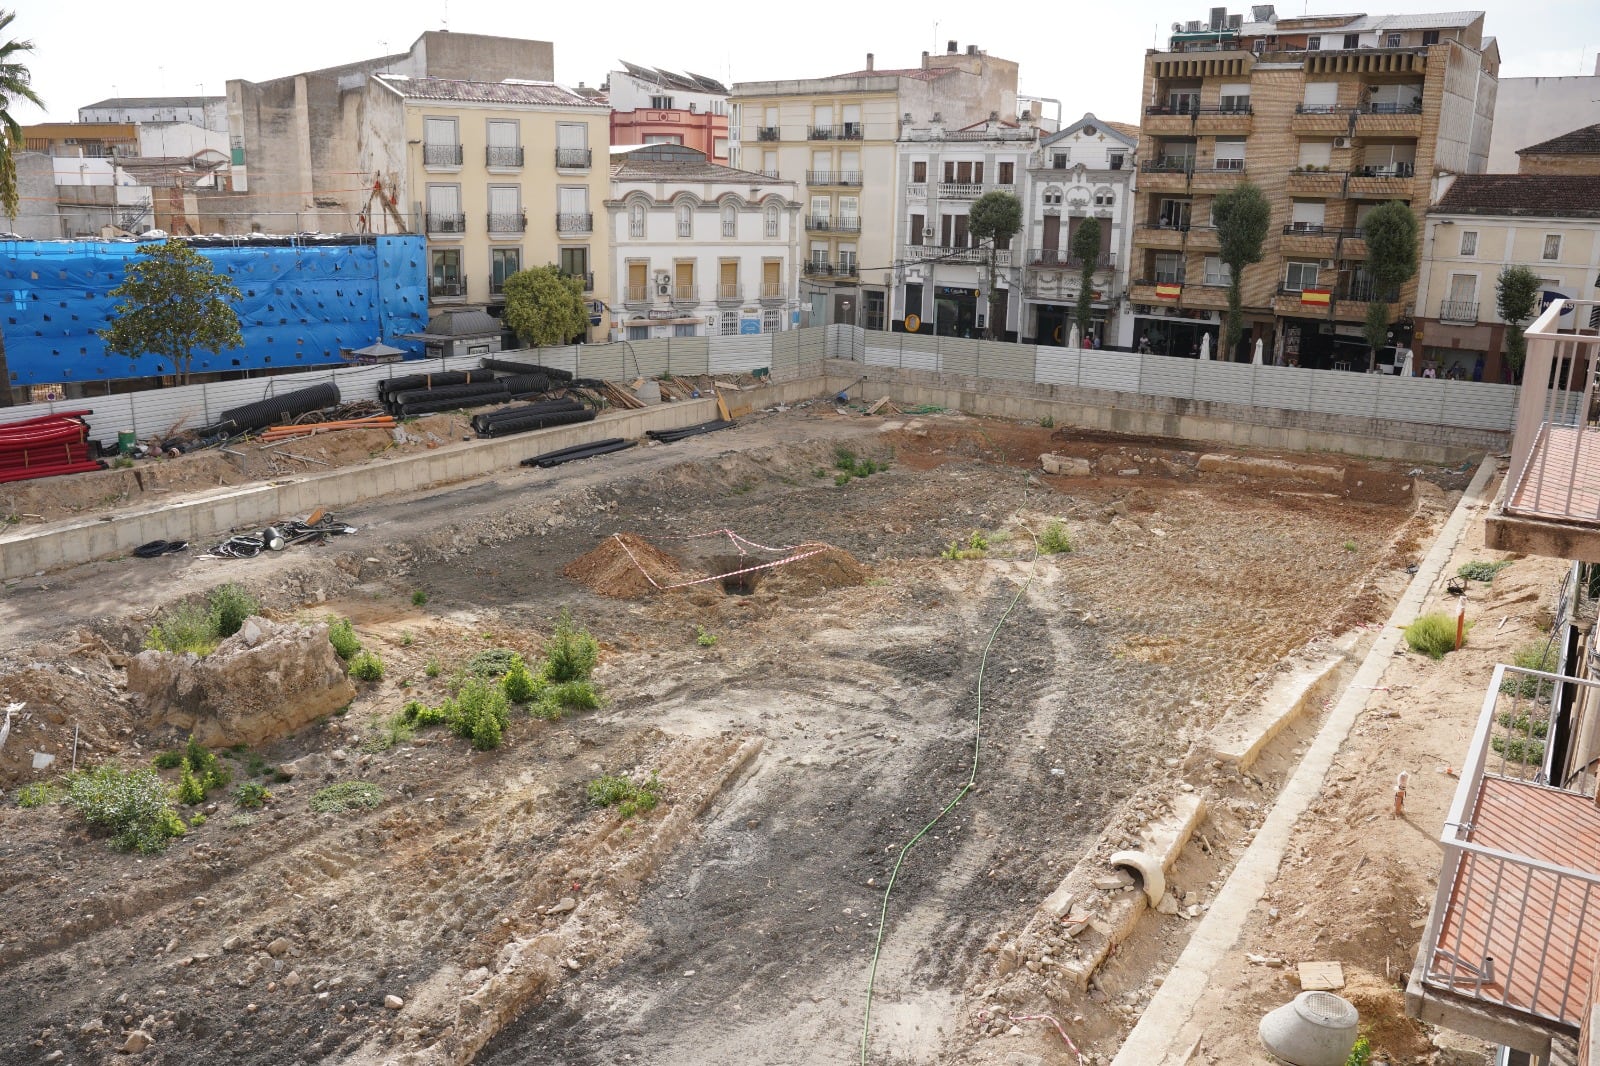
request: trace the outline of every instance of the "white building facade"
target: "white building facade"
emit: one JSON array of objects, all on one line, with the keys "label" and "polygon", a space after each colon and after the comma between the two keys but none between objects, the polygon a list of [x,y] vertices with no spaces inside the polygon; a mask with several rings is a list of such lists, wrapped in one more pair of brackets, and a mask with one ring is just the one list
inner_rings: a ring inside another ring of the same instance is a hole
[{"label": "white building facade", "polygon": [[1027,171],[1024,231],[1018,239],[1026,275],[1022,286],[1021,337],[1026,342],[1061,346],[1069,341],[1082,278],[1082,262],[1072,255],[1072,241],[1087,218],[1096,218],[1100,227],[1100,252],[1093,275],[1093,336],[1097,347],[1134,347],[1131,309],[1125,297],[1132,239],[1137,137],[1089,114],[1041,140]]},{"label": "white building facade", "polygon": [[612,196],[604,205],[611,216],[613,274],[617,303],[611,310],[612,339],[626,340],[770,333],[793,329],[798,322],[803,228],[797,183],[708,162],[703,154],[680,144],[653,144],[612,150]]},{"label": "white building facade", "polygon": [[[1022,279],[1019,235],[994,248],[992,278],[990,248],[971,235],[967,211],[980,196],[997,191],[1023,197],[1026,173],[1039,139],[1038,127],[991,120],[954,130],[934,126],[904,129],[898,143],[895,242],[896,277],[892,295],[891,324],[893,331],[967,337],[985,337],[991,308],[1005,307],[1005,318],[996,325],[996,336],[1015,341],[1022,321],[1020,299]],[[990,300],[994,287],[1006,294],[1003,302]]]}]

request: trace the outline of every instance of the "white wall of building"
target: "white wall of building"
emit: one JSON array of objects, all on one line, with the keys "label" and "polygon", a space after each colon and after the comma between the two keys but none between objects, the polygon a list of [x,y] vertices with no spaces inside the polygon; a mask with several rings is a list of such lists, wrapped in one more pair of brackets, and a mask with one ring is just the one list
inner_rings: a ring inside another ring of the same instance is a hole
[{"label": "white wall of building", "polygon": [[1518,150],[1585,126],[1600,123],[1600,72],[1592,75],[1561,77],[1505,78],[1499,80],[1487,169],[1488,173],[1516,173],[1519,167]]},{"label": "white wall of building", "polygon": [[229,154],[229,137],[225,131],[215,131],[187,122],[142,123],[138,128],[139,154],[146,157],[191,157],[205,150],[213,150],[226,159]]},{"label": "white wall of building", "polygon": [[641,78],[624,71],[610,71],[608,98],[612,110],[623,112],[646,109],[660,109],[652,98],[664,96],[671,98],[671,108],[717,114],[727,114],[727,96],[663,86],[656,82]]}]

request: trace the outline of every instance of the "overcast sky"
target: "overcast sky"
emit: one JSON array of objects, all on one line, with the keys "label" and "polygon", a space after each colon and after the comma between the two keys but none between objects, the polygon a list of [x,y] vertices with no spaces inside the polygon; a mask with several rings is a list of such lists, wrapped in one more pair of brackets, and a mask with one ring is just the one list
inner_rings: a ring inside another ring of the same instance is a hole
[{"label": "overcast sky", "polygon": [[[129,5],[103,0],[0,2],[19,11],[10,32],[36,44],[29,64],[46,113],[24,104],[16,114],[21,121],[74,120],[77,107],[111,96],[222,94],[228,78],[262,80],[406,49],[422,31],[438,28],[554,41],[557,81],[597,85],[622,58],[643,65],[694,71],[726,82],[824,76],[859,69],[871,50],[879,67],[917,66],[922,50],[942,50],[951,39],[1021,63],[1020,90],[1059,99],[1069,120],[1091,111],[1106,119],[1136,122],[1142,54],[1175,21],[1206,17],[1205,0],[1131,0],[1093,5],[1091,15],[1070,5],[1029,0],[1010,5],[815,1],[803,6],[622,0],[510,3],[499,0],[279,0],[258,6]],[[1593,74],[1600,40],[1600,3],[1595,0],[1524,0],[1487,7],[1486,32],[1500,38],[1504,77]],[[1362,10],[1353,0],[1279,4],[1280,15]],[[1446,6],[1421,0],[1386,0],[1368,13],[1423,12]]]}]

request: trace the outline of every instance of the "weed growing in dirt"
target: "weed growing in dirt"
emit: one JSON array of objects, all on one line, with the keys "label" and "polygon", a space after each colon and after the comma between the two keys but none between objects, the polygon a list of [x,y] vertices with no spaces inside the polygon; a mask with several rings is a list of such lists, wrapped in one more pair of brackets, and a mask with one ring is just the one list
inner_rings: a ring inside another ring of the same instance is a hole
[{"label": "weed growing in dirt", "polygon": [[238,786],[234,793],[235,802],[241,807],[247,809],[256,809],[261,807],[271,798],[271,794],[264,785],[257,782],[247,782]]},{"label": "weed growing in dirt", "polygon": [[[1553,644],[1547,641],[1536,641],[1521,646],[1513,653],[1513,665],[1526,670],[1553,672],[1557,665],[1557,651]],[[1522,674],[1509,674],[1502,680],[1501,691],[1513,695],[1528,698],[1537,698],[1552,691],[1555,682]]]},{"label": "weed growing in dirt", "polygon": [[156,769],[174,769],[184,764],[185,754],[182,749],[174,749],[158,753],[153,760],[153,764]]},{"label": "weed growing in dirt", "polygon": [[259,601],[238,584],[229,583],[212,590],[208,597],[208,605],[215,619],[218,636],[225,638],[238,633],[247,618],[260,612],[261,607]]},{"label": "weed growing in dirt", "polygon": [[[1437,661],[1455,648],[1457,621],[1454,615],[1443,612],[1432,612],[1418,618],[1404,629],[1404,637],[1411,648]],[[1463,631],[1463,643],[1466,634],[1474,624],[1468,620]]]},{"label": "weed growing in dirt", "polygon": [[537,695],[539,686],[536,680],[523,661],[519,657],[518,661],[506,673],[502,681],[502,687],[507,698],[513,703],[521,705],[527,704]]},{"label": "weed growing in dirt", "polygon": [[196,813],[189,819],[189,824],[191,828],[196,828],[204,825],[208,819],[204,813]]},{"label": "weed growing in dirt", "polygon": [[403,647],[409,647],[415,644],[415,635],[409,631],[403,632],[401,643]]},{"label": "weed growing in dirt", "polygon": [[1353,553],[1358,550],[1358,546],[1355,540],[1346,540],[1342,546],[1346,552]]},{"label": "weed growing in dirt", "polygon": [[545,662],[544,677],[553,682],[583,681],[589,678],[598,662],[598,642],[586,630],[574,624],[570,610],[563,608],[553,633],[545,645]]},{"label": "weed growing in dirt", "polygon": [[523,664],[524,660],[520,654],[513,650],[505,648],[496,648],[477,653],[469,660],[464,669],[468,675],[481,678],[499,678],[510,672],[514,666]]},{"label": "weed growing in dirt", "polygon": [[1496,562],[1478,561],[1471,561],[1460,566],[1457,571],[1458,576],[1465,579],[1491,583],[1499,571],[1511,565],[1511,560],[1501,560]]},{"label": "weed growing in dirt", "polygon": [[1346,1061],[1345,1066],[1369,1066],[1373,1054],[1369,1040],[1364,1036],[1357,1039]]},{"label": "weed growing in dirt", "polygon": [[429,597],[426,591],[419,589],[413,591],[411,595],[411,601],[414,606],[422,607],[428,602]]},{"label": "weed growing in dirt", "polygon": [[548,721],[560,720],[566,710],[591,710],[600,708],[603,701],[598,689],[589,680],[552,683],[541,689],[530,711],[533,716]]},{"label": "weed growing in dirt", "polygon": [[1530,767],[1542,766],[1545,750],[1545,741],[1527,736],[1495,736],[1491,737],[1491,747],[1496,753],[1500,754],[1509,762],[1521,764]]},{"label": "weed growing in dirt", "polygon": [[623,775],[605,775],[587,782],[586,791],[589,803],[594,806],[604,808],[615,807],[619,815],[625,819],[653,810],[661,801],[662,787],[656,772],[652,771],[648,779],[641,784]]},{"label": "weed growing in dirt", "polygon": [[1047,526],[1039,538],[1039,550],[1047,554],[1058,554],[1069,553],[1073,550],[1070,537],[1063,523],[1059,520],[1052,520]]},{"label": "weed growing in dirt", "polygon": [[348,661],[362,649],[362,645],[355,633],[351,621],[346,618],[334,618],[329,621],[328,637],[338,656],[342,659]]},{"label": "weed growing in dirt", "polygon": [[362,651],[351,660],[349,671],[350,675],[358,680],[373,682],[381,680],[384,675],[384,666],[381,657],[370,651]]},{"label": "weed growing in dirt", "polygon": [[440,676],[442,672],[442,667],[440,661],[436,658],[430,658],[427,662],[424,669],[425,676],[432,678],[436,678]]},{"label": "weed growing in dirt", "polygon": [[1041,428],[1052,429],[1055,427],[1055,421],[1052,415],[1046,415],[1039,420],[1039,424]]},{"label": "weed growing in dirt", "polygon": [[940,553],[941,558],[952,560],[962,560],[981,559],[985,557],[989,546],[989,540],[982,532],[975,531],[969,536],[966,546],[962,546],[959,540],[952,540],[945,550]]},{"label": "weed growing in dirt", "polygon": [[231,780],[233,772],[218,763],[217,756],[202,745],[192,735],[184,748],[160,753],[154,758],[154,766],[159,769],[178,768],[180,772],[176,795],[179,802],[191,806],[203,802],[209,792],[225,787]]},{"label": "weed growing in dirt", "polygon": [[377,785],[361,781],[347,781],[325,787],[314,794],[310,802],[310,809],[317,813],[341,813],[351,810],[365,808],[376,808],[383,801],[383,792]]},{"label": "weed growing in dirt", "polygon": [[228,828],[235,829],[241,829],[248,828],[254,825],[256,821],[255,816],[241,813],[233,815],[226,824]]},{"label": "weed growing in dirt", "polygon": [[94,770],[71,775],[68,782],[66,801],[89,825],[111,831],[113,844],[120,848],[150,854],[165,850],[172,839],[184,835],[185,827],[173,807],[169,791],[154,771],[146,768],[128,770],[107,762]]},{"label": "weed growing in dirt", "polygon": [[203,802],[205,798],[205,790],[200,778],[197,777],[186,762],[181,768],[179,784],[177,790],[177,800],[186,805],[192,806]]},{"label": "weed growing in dirt", "polygon": [[873,460],[860,458],[851,449],[841,446],[835,449],[835,468],[838,472],[833,479],[836,486],[843,486],[854,478],[866,478],[875,473],[882,472],[888,469],[887,463],[880,463]]},{"label": "weed growing in dirt", "polygon": [[261,611],[259,602],[239,585],[230,583],[211,590],[205,603],[184,602],[162,613],[146,638],[145,648],[173,652],[192,652],[202,656],[210,653],[221,640],[238,632],[246,618]]},{"label": "weed growing in dirt", "polygon": [[29,809],[46,806],[59,802],[63,797],[62,790],[48,782],[33,782],[23,786],[18,790],[17,805],[22,808]]},{"label": "weed growing in dirt", "polygon": [[435,725],[445,725],[456,735],[469,740],[480,750],[490,750],[499,746],[503,738],[503,731],[509,723],[509,701],[503,687],[490,679],[467,676],[456,696],[448,698],[439,707],[431,707],[420,701],[409,701],[400,714],[400,724],[414,729]]},{"label": "weed growing in dirt", "polygon": [[696,644],[701,647],[707,648],[714,647],[718,642],[718,637],[713,633],[705,629],[704,626],[696,625]]}]

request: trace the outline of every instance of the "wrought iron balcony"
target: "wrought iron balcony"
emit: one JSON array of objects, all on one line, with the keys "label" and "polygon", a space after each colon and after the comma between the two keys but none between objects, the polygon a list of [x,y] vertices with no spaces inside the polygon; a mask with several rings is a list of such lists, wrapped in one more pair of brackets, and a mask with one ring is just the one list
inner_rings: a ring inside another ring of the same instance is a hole
[{"label": "wrought iron balcony", "polygon": [[425,218],[425,229],[428,234],[461,234],[466,232],[466,219],[464,214],[458,213],[426,213]]},{"label": "wrought iron balcony", "polygon": [[768,282],[764,281],[761,288],[761,299],[766,300],[783,298],[785,294],[781,284]]},{"label": "wrought iron balcony", "polygon": [[630,303],[642,303],[651,300],[654,286],[648,284],[629,284],[626,288],[625,300]]},{"label": "wrought iron balcony", "polygon": [[487,214],[487,225],[490,233],[520,233],[525,231],[527,227],[527,221],[525,213],[492,213]]},{"label": "wrought iron balcony", "polygon": [[452,277],[431,277],[429,283],[429,294],[430,298],[458,299],[467,296],[467,284],[468,280],[466,275]]},{"label": "wrought iron balcony", "polygon": [[738,301],[742,299],[743,287],[739,282],[720,282],[717,286],[717,300],[722,301]]},{"label": "wrought iron balcony", "polygon": [[1387,164],[1358,166],[1351,171],[1352,177],[1369,178],[1395,178],[1408,179],[1414,177],[1414,164],[1402,162]]},{"label": "wrought iron balcony", "polygon": [[816,186],[837,186],[858,187],[863,184],[863,174],[858,171],[807,171],[806,184]]},{"label": "wrought iron balcony", "polygon": [[858,122],[846,122],[839,128],[838,139],[849,141],[859,141],[863,139],[863,124]]},{"label": "wrought iron balcony", "polygon": [[780,131],[780,127],[775,126],[757,127],[757,140],[764,142],[775,142],[781,140]]},{"label": "wrought iron balcony", "polygon": [[587,148],[556,148],[555,153],[555,164],[558,169],[588,169],[591,165],[592,151]]},{"label": "wrought iron balcony", "polygon": [[1422,111],[1421,101],[1414,103],[1390,103],[1376,102],[1365,105],[1360,108],[1362,114],[1420,115]]},{"label": "wrought iron balcony", "polygon": [[558,233],[587,233],[592,232],[593,213],[557,213],[556,218],[556,228]]},{"label": "wrought iron balcony", "polygon": [[1193,156],[1165,156],[1141,161],[1140,170],[1147,173],[1192,173],[1195,167],[1195,161]]},{"label": "wrought iron balcony", "polygon": [[560,272],[563,277],[576,278],[582,281],[584,292],[592,292],[594,289],[594,276],[593,272],[578,272],[564,270]]},{"label": "wrought iron balcony", "polygon": [[698,302],[698,289],[694,282],[677,282],[672,287],[672,298],[675,303],[691,303]]},{"label": "wrought iron balcony", "polygon": [[852,234],[861,233],[861,222],[859,218],[837,218],[829,216],[807,216],[805,226],[808,231]]},{"label": "wrought iron balcony", "polygon": [[1145,109],[1145,115],[1193,115],[1199,112],[1198,101],[1181,100],[1175,103],[1152,105],[1147,105]]},{"label": "wrought iron balcony", "polygon": [[804,262],[803,272],[806,276],[817,277],[833,276],[835,271],[832,263],[826,260],[816,259],[811,259]]},{"label": "wrought iron balcony", "polygon": [[[1026,251],[1026,261],[1029,266],[1049,269],[1060,269],[1081,270],[1084,265],[1083,260],[1072,255],[1069,249],[1034,248]],[[1108,251],[1099,253],[1092,266],[1097,270],[1112,267],[1115,257]]]},{"label": "wrought iron balcony", "polygon": [[424,143],[423,148],[423,160],[425,166],[461,166],[463,161],[463,147],[459,144],[442,144]]},{"label": "wrought iron balcony", "polygon": [[808,140],[830,140],[835,139],[836,134],[835,127],[829,126],[809,126],[807,136]]},{"label": "wrought iron balcony", "polygon": [[1478,318],[1479,304],[1475,301],[1453,301],[1447,300],[1441,302],[1438,317],[1441,322],[1446,322],[1471,325],[1477,324]]},{"label": "wrought iron balcony", "polygon": [[496,146],[492,145],[485,148],[485,162],[487,167],[520,167],[524,165],[524,149],[520,146]]}]

